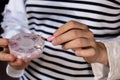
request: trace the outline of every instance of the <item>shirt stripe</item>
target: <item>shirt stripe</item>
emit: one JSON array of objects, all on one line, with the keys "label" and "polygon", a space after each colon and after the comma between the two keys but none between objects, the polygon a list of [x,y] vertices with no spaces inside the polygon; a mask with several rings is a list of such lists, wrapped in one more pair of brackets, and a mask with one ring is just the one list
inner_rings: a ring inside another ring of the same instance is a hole
[{"label": "shirt stripe", "polygon": [[[93,32],[96,39],[98,38],[101,39],[108,38],[112,38],[117,36],[120,35],[120,1],[118,0],[111,1],[111,0],[63,0],[27,0],[25,4],[29,22],[29,26],[28,29],[32,32],[36,34],[39,34],[46,38],[50,36],[61,26],[67,22],[71,20],[73,20],[86,24],[89,28]],[[49,42],[46,39],[44,51],[40,58],[38,59],[33,60],[29,66],[25,69],[25,75],[20,79],[23,80],[30,80],[28,79],[37,80],[54,80],[52,79],[59,80],[93,80],[94,76],[92,72],[91,66],[81,57],[77,57],[71,50],[66,51],[62,50],[61,46],[54,46]]]}]

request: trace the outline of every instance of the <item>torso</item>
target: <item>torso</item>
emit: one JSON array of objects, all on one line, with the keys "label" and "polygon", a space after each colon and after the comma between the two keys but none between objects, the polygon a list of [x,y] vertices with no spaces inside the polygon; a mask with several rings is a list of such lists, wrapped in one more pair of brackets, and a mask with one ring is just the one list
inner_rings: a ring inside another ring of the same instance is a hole
[{"label": "torso", "polygon": [[[26,9],[28,14],[29,26],[28,28],[34,33],[37,34],[39,34],[46,38],[52,35],[56,29],[57,29],[65,23],[71,20],[73,20],[86,24],[90,29],[90,30],[94,32],[96,40],[97,39],[109,38],[116,37],[120,32],[120,1],[119,1],[115,3],[111,1],[105,0],[101,0],[99,3],[99,0],[67,0],[69,1],[61,0],[27,0],[26,5]],[[60,46],[54,47],[50,42],[46,41],[44,51],[41,57],[41,58],[33,60],[27,69],[26,68],[25,76],[22,77],[26,79],[29,78],[31,78],[31,80],[41,80],[39,79],[45,80],[49,80],[53,79],[57,80],[61,79],[70,80],[93,80],[93,75],[91,67],[82,57],[76,57],[72,51],[63,51]]]}]

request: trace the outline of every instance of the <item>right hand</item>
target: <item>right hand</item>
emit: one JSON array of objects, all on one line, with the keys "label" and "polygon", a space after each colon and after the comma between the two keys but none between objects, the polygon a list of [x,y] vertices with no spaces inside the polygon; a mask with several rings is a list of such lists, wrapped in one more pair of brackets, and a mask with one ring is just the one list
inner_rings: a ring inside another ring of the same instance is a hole
[{"label": "right hand", "polygon": [[22,60],[17,58],[12,54],[10,54],[8,46],[9,42],[8,39],[2,38],[0,38],[0,47],[4,49],[1,51],[0,52],[0,61],[4,61],[8,62],[10,66],[17,70],[23,69],[28,66],[28,64],[31,62],[26,62]]},{"label": "right hand", "polygon": [[[110,65],[108,64],[108,60],[107,51],[105,46],[102,42],[98,42],[95,40],[93,32],[91,31],[90,30],[86,25],[76,21],[70,21],[60,27],[58,30],[56,30],[52,37],[49,37],[51,38],[50,41],[52,38],[52,43],[54,46],[61,45],[63,46],[61,47],[65,50],[66,50],[70,49],[73,50],[76,56],[78,56],[82,57],[89,63],[101,63],[106,65]],[[47,39],[49,40],[49,38]]]}]

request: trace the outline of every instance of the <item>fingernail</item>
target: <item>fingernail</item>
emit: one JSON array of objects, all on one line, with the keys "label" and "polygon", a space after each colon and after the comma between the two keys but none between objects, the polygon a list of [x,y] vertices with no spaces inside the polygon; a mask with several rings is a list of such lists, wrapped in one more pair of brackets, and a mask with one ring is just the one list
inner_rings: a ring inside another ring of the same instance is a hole
[{"label": "fingernail", "polygon": [[48,41],[52,41],[55,37],[53,36],[51,36],[47,38]]}]

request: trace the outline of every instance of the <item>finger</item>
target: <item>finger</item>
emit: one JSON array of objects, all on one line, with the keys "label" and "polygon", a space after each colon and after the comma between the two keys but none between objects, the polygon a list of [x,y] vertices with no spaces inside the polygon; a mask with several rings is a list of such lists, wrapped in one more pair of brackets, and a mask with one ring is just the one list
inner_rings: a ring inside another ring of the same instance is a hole
[{"label": "finger", "polygon": [[90,39],[84,38],[78,38],[76,39],[64,44],[62,47],[64,50],[70,49],[74,49],[81,48],[90,47],[92,45],[92,41],[88,40]]},{"label": "finger", "polygon": [[0,47],[7,47],[8,45],[8,40],[3,38],[0,38]]},{"label": "finger", "polygon": [[23,68],[27,67],[27,65],[31,62],[26,62],[21,59],[18,59],[14,62],[9,62],[10,65],[14,68],[18,70],[21,69],[25,69]]},{"label": "finger", "polygon": [[16,59],[12,54],[2,53],[0,51],[0,61],[14,61]]},{"label": "finger", "polygon": [[82,30],[76,29],[78,30],[74,29],[72,30],[71,30],[67,32],[56,37],[52,40],[53,45],[57,45],[65,43],[78,38],[83,37],[87,38],[88,37],[89,39],[90,35],[89,37],[90,33],[89,35],[90,32],[87,30]]},{"label": "finger", "polygon": [[96,53],[95,49],[91,47],[85,49],[81,49],[81,48],[75,50],[75,54],[78,56],[85,57],[90,57],[95,55]]},{"label": "finger", "polygon": [[87,29],[89,28],[85,25],[75,21],[70,21],[68,22],[59,28],[54,34],[55,37],[64,33],[67,31],[71,30],[72,29]]}]

